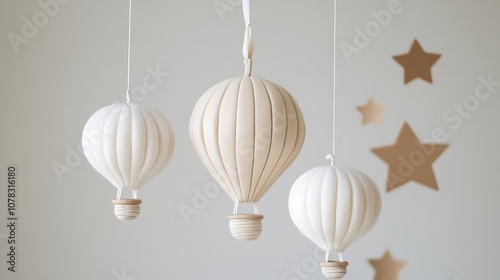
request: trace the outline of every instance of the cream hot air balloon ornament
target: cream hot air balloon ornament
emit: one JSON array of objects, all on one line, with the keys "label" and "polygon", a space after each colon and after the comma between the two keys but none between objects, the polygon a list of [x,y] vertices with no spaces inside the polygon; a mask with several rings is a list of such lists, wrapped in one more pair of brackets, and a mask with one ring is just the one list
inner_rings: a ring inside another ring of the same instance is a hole
[{"label": "cream hot air balloon ornament", "polygon": [[[125,221],[134,219],[139,215],[141,200],[137,199],[137,193],[149,179],[165,168],[173,154],[174,142],[172,129],[167,119],[159,111],[130,102],[130,38],[131,4],[130,0],[129,9],[129,38],[127,103],[117,103],[102,108],[92,115],[84,127],[82,138],[82,143],[85,155],[94,168],[118,189],[117,198],[112,202],[115,206],[114,213],[121,220]],[[129,199],[122,199],[122,190],[132,190],[133,198]]]},{"label": "cream hot air balloon ornament", "polygon": [[[380,193],[375,183],[366,175],[356,170],[342,170],[334,166],[332,156],[332,165],[313,168],[299,177],[294,184],[290,192],[289,201],[289,209],[292,220],[299,230],[319,247],[327,252],[325,262],[321,263],[323,273],[330,279],[343,279],[348,263],[344,261],[342,253],[348,246],[371,230],[377,221],[381,208]],[[334,251],[339,253],[339,261],[329,261],[329,254]]]},{"label": "cream hot air balloon ornament", "polygon": [[[371,230],[378,220],[381,208],[381,200],[380,193],[375,183],[366,175],[356,170],[343,170],[335,166],[335,103],[336,91],[335,78],[336,24],[334,24],[334,54],[333,127],[333,155],[328,156],[331,160],[331,166],[323,166],[314,168],[301,175],[292,186],[289,197],[289,210],[292,221],[301,232],[318,246],[326,252],[325,262],[321,263],[323,274],[329,279],[342,279],[347,271],[348,262],[344,261],[343,252],[351,244]],[[338,252],[339,260],[333,261],[329,260],[330,252]],[[336,22],[336,0],[334,0],[335,18]]]},{"label": "cream hot air balloon ornament", "polygon": [[[262,78],[251,76],[253,48],[253,39],[249,16],[249,0],[242,1],[246,28],[245,32],[243,52],[245,59],[245,76],[226,80],[217,84],[204,93],[197,103],[192,114],[190,129],[191,139],[200,158],[211,174],[235,203],[233,215],[229,215],[230,231],[237,240],[255,240],[261,235],[263,215],[259,214],[256,204],[297,156],[304,142],[305,130],[302,114],[298,105],[291,95],[282,87]],[[239,213],[239,203],[252,203],[254,207],[254,214]]]}]

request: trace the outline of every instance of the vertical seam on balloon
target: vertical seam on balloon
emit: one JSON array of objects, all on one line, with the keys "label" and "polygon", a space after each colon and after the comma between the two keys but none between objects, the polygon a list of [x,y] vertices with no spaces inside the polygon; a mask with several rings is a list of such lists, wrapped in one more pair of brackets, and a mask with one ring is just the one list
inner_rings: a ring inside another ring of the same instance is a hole
[{"label": "vertical seam on balloon", "polygon": [[[191,138],[193,145],[201,160],[208,170],[210,175],[219,183],[224,190],[226,190],[222,180],[220,181],[215,177],[214,173],[216,173],[220,179],[222,177],[219,172],[215,167],[212,161],[208,156],[207,148],[205,138],[204,129],[203,127],[206,110],[208,104],[212,98],[214,93],[222,87],[222,85],[225,81],[218,83],[211,88],[212,89],[216,87],[210,96],[206,97],[207,101],[204,105],[199,102],[204,98],[208,91],[203,94],[195,105],[195,107],[192,113],[191,120],[190,119]],[[198,122],[198,131],[194,131],[193,123]],[[195,119],[198,110],[200,110],[199,117]]]},{"label": "vertical seam on balloon", "polygon": [[[151,168],[151,177],[154,173],[155,175],[160,169],[157,167],[156,167],[160,158],[158,155],[161,155],[161,136],[160,127],[158,123],[158,121],[156,117],[156,112],[152,111],[149,111],[150,114],[153,121],[153,123],[157,132],[157,139],[156,139],[158,146],[155,159],[153,164]],[[147,174],[145,177],[149,177]]]},{"label": "vertical seam on balloon", "polygon": [[[123,177],[123,174],[121,173],[120,166],[118,162],[117,153],[116,146],[117,148],[118,131],[120,120],[121,115],[123,110],[123,106],[122,108],[120,108],[118,115],[118,119],[116,123],[116,126],[114,144],[115,149],[114,150],[114,160],[118,169],[118,173],[113,172],[117,178],[121,179],[122,180],[118,180],[122,183],[122,189],[125,188],[126,190],[125,181]],[[108,164],[109,165],[110,165],[110,161],[105,157]]]},{"label": "vertical seam on balloon", "polygon": [[[347,220],[348,220],[346,228],[342,235],[342,237],[340,240],[339,250],[341,248],[343,249],[338,251],[342,252],[341,251],[347,246],[343,246],[346,244],[344,244],[345,238],[349,230],[351,215],[352,217],[352,208],[353,198],[351,179],[348,172],[344,172],[348,180],[348,182],[346,185],[347,185],[349,186],[350,198],[349,208],[350,206],[349,212],[349,216]],[[344,184],[344,186],[345,188],[346,186]]]},{"label": "vertical seam on balloon", "polygon": [[[342,242],[344,249],[350,245],[350,240],[345,241],[347,233],[350,232],[351,223],[353,210],[353,204],[354,199],[353,188],[353,182],[350,172],[345,172],[349,180],[350,194],[351,199],[349,216],[347,228],[342,239]],[[360,224],[355,232],[354,236],[356,236],[359,229],[359,227],[362,223],[363,219],[362,219]],[[344,246],[344,242],[346,242],[345,244]],[[365,211],[365,209],[362,210]]]},{"label": "vertical seam on balloon", "polygon": [[[130,184],[129,179],[127,179],[122,169],[120,168],[119,169],[122,177],[126,186],[126,189],[130,189]],[[129,118],[130,123],[132,119],[131,116],[131,111],[129,105],[127,105],[122,107],[122,110],[120,116],[120,120],[125,108],[126,108],[129,110],[128,115],[130,119]],[[119,151],[120,150],[116,149],[116,159],[118,163],[118,166],[120,167],[120,162],[118,159],[119,155]],[[118,142],[118,137],[119,135],[117,134],[116,142]],[[115,148],[118,148],[118,146],[119,145],[115,144]]]},{"label": "vertical seam on balloon", "polygon": [[[145,160],[147,156],[148,144],[147,138],[148,136],[148,127],[145,120],[146,119],[144,110],[141,108],[140,107],[140,112],[142,116],[142,120],[144,123],[145,131],[146,143],[144,146],[144,157],[141,164],[140,171],[133,185],[140,186],[141,186],[145,183],[142,183],[143,179],[147,176],[143,176]],[[153,116],[153,119],[156,125],[156,120]],[[155,164],[153,164],[153,166],[154,168]],[[153,168],[150,170],[153,171]],[[155,162],[156,163],[156,159]]]},{"label": "vertical seam on balloon", "polygon": [[338,220],[337,215],[339,211],[338,212],[338,208],[339,202],[338,204],[339,196],[338,198],[339,182],[339,173],[337,169],[334,167],[329,167],[333,169],[336,175],[336,179],[335,186],[336,186],[335,193],[335,211],[334,218],[335,216],[334,231],[334,242],[333,246],[334,248],[336,247],[337,239],[337,222]]},{"label": "vertical seam on balloon", "polygon": [[[272,169],[268,176],[265,180],[263,185],[264,187],[260,190],[259,191],[257,195],[256,200],[260,200],[260,199],[269,189],[274,183],[281,174],[281,172],[274,174],[276,170],[277,165],[275,165]],[[285,117],[286,115],[286,103],[281,92],[273,83],[269,83],[269,86],[271,86],[275,88],[279,94],[276,94],[280,96],[283,101],[284,106],[285,110]],[[266,80],[262,80],[267,92],[270,93],[269,88]],[[283,155],[284,145],[283,145],[281,149],[280,154],[278,158],[277,163],[279,163],[282,155]],[[285,131],[285,132],[285,136],[283,140],[283,144],[286,143],[287,136],[287,131]],[[272,122],[271,131],[275,130],[274,124],[274,120],[272,117]],[[271,116],[273,116],[273,104],[271,101]],[[286,130],[287,125],[285,123],[285,130]],[[285,118],[285,122],[287,122],[286,117]],[[272,146],[272,142],[271,141],[271,145],[270,148]],[[266,162],[266,168],[267,166],[267,160]]]},{"label": "vertical seam on balloon", "polygon": [[[115,175],[113,171],[109,166],[109,164],[106,157],[104,153],[103,152],[103,157],[106,162],[106,165],[102,164],[97,160],[95,160],[95,162],[100,168],[101,169],[107,169],[107,176],[106,176],[98,171],[102,176],[106,178],[109,182],[117,188],[120,186],[116,186],[108,177],[108,176],[115,177],[113,176]],[[100,127],[96,128],[101,131],[101,144],[101,149],[105,150],[104,149],[104,127],[106,123],[106,121],[109,116],[113,111],[114,107],[108,111],[105,118],[102,118],[105,120],[102,128]],[[91,128],[93,128],[90,132],[90,138],[89,142],[91,146],[93,145],[92,140],[92,131],[97,127],[97,123]],[[95,153],[93,148],[90,150],[92,154],[93,158],[96,158],[96,153]],[[119,183],[119,181],[115,179],[115,183]]]},{"label": "vertical seam on balloon", "polygon": [[[253,191],[252,196],[251,194],[252,201],[257,201],[261,198],[259,196],[261,188],[264,189],[266,188],[266,181],[265,181],[261,183],[262,176],[262,172],[267,169],[266,168],[269,158],[269,156],[271,149],[273,141],[272,130],[272,119],[273,111],[271,99],[269,95],[269,92],[265,86],[264,82],[260,79],[259,79],[266,91],[266,97],[267,97],[269,101],[271,120],[271,125],[270,142],[265,162],[260,174],[258,177],[257,183],[255,188]],[[253,78],[251,75],[250,77],[253,83]],[[255,162],[255,158],[254,156],[254,160]],[[252,176],[253,178],[253,173]]]},{"label": "vertical seam on balloon", "polygon": [[[136,160],[137,160],[134,156],[134,150],[133,135],[136,134],[137,132],[134,133],[133,129],[134,127],[133,122],[134,124],[134,118],[132,118],[131,132],[130,135],[131,143],[130,147],[131,149],[130,153],[131,157],[130,164],[131,175],[133,174],[132,162]],[[132,176],[130,176],[129,181],[130,179],[130,185],[133,186],[139,186],[141,185],[137,184],[139,175],[142,173],[140,171],[139,174],[134,177],[136,177],[134,181],[132,181]],[[142,118],[143,123],[144,121],[143,110],[141,109],[144,109],[139,106],[138,105],[138,109],[139,113],[143,116]],[[141,168],[138,170],[142,171],[142,167],[144,163],[144,159],[143,158]],[[146,135],[147,138],[147,132],[145,135]]]},{"label": "vertical seam on balloon", "polygon": [[[221,81],[220,85],[212,94],[204,107],[203,113],[203,117],[201,119],[201,134],[203,137],[203,143],[204,153],[206,157],[212,166],[211,170],[216,172],[220,179],[221,187],[231,194],[236,198],[236,193],[232,192],[232,188],[228,187],[226,181],[232,182],[228,175],[227,181],[223,179],[223,175],[218,171],[214,164],[212,160],[208,155],[208,150],[206,145],[204,129],[204,118],[206,111],[208,105],[213,98],[215,93],[223,86]],[[223,96],[221,99],[221,103],[226,92],[232,81],[228,81],[223,92]],[[221,115],[217,114],[217,139],[219,139],[218,130],[219,132],[219,121]],[[222,165],[227,175],[227,170],[223,163]],[[219,156],[221,156],[220,151],[220,147],[217,147],[219,151]],[[209,170],[210,174],[212,172]],[[220,109],[220,103],[219,106]]]},{"label": "vertical seam on balloon", "polygon": [[[153,114],[157,127],[161,127],[162,122],[165,125],[167,138],[163,140],[161,131],[164,129],[158,129],[158,143],[159,151],[161,151],[163,146],[166,151],[165,156],[160,158],[161,162],[160,166],[157,168],[158,172],[164,169],[169,163],[174,150],[173,146],[175,145],[173,138],[173,134],[171,126],[167,118],[160,112],[154,109],[150,109],[151,114]],[[162,146],[161,143],[166,143]],[[145,134],[148,135],[150,134]]]},{"label": "vertical seam on balloon", "polygon": [[305,202],[305,206],[306,212],[307,222],[311,230],[310,231],[314,236],[317,241],[318,238],[315,231],[314,232],[314,228],[311,222],[311,220],[309,214],[309,199],[311,190],[310,186],[309,188],[312,179],[316,173],[314,173],[311,177],[311,179],[306,183],[308,183],[308,187],[306,193]]},{"label": "vertical seam on balloon", "polygon": [[[359,227],[358,226],[358,230],[360,229],[362,224],[364,223],[366,216],[367,211],[370,211],[366,208],[367,202],[367,195],[364,182],[363,184],[359,184],[362,186],[363,198],[363,202],[365,206],[363,210],[364,210],[363,213],[361,221],[362,221]],[[357,173],[356,175],[358,178],[359,181],[359,177]],[[360,237],[359,235],[358,239]]]},{"label": "vertical seam on balloon", "polygon": [[133,135],[134,124],[133,111],[131,107],[132,105],[129,104],[128,107],[129,105],[130,115],[129,113],[130,121],[130,133],[129,137],[130,141],[129,150],[129,158],[130,156],[129,163],[129,172],[128,176],[129,188],[132,189],[133,189],[133,185],[131,181],[132,168],[133,156],[133,139],[132,135]]},{"label": "vertical seam on balloon", "polygon": [[253,139],[252,160],[252,166],[250,176],[250,184],[248,190],[248,199],[249,201],[253,201],[254,199],[251,193],[252,193],[253,180],[255,164],[256,154],[257,145],[256,141],[257,141],[256,122],[256,104],[255,89],[253,84],[253,80],[251,76],[248,77],[251,86],[252,88],[253,97],[254,125],[254,129],[253,127],[254,132],[253,135],[254,135]]},{"label": "vertical seam on balloon", "polygon": [[326,179],[327,169],[324,175],[323,173],[323,178],[321,183],[320,200],[319,198],[320,203],[319,208],[320,206],[320,225],[321,229],[320,232],[322,236],[322,238],[325,242],[327,247],[329,247],[328,241],[325,234],[323,224],[323,217],[325,216],[323,212],[323,204],[324,192],[323,194],[325,182]]},{"label": "vertical seam on balloon", "polygon": [[[271,185],[276,181],[285,170],[289,167],[296,157],[294,157],[297,146],[297,137],[299,134],[300,122],[297,122],[296,131],[297,129],[295,140],[293,147],[288,154],[282,164],[278,169],[278,171],[275,176],[271,178]],[[295,113],[297,113],[297,107],[295,107],[294,101],[292,96],[285,89],[278,85],[274,85],[283,99],[285,106],[285,117],[286,123],[285,130],[286,128],[285,137],[285,143],[286,143],[288,132],[288,117],[289,109],[286,105],[285,96],[287,97],[291,104],[293,108]],[[281,152],[280,159],[283,155],[284,147]]]},{"label": "vertical seam on balloon", "polygon": [[[244,78],[240,78],[236,98],[235,120],[235,141],[236,141],[234,146],[235,150],[234,154],[235,156],[234,160],[236,169],[238,174],[240,174],[239,170],[240,166],[238,164],[238,136],[237,138],[238,132],[238,126],[239,128],[238,121],[238,113],[241,90],[242,86],[241,85],[243,81]],[[247,201],[240,196],[243,196],[243,185],[240,176],[238,176],[238,180],[239,184],[240,194],[237,198],[241,201]]]},{"label": "vertical seam on balloon", "polygon": [[[378,215],[376,219],[374,219],[376,215],[376,212],[372,211],[370,211],[374,213],[372,213],[369,226],[367,227],[367,231],[372,229],[375,225],[377,220],[378,220]],[[373,193],[374,197],[378,197],[378,188],[376,184],[367,176],[365,177],[368,177],[370,185],[373,187],[371,190]],[[379,199],[375,199],[375,204],[374,209],[379,209],[380,211],[380,201]],[[366,200],[365,203],[366,205]]]},{"label": "vertical seam on balloon", "polygon": [[[289,100],[297,119],[296,126],[296,132],[294,145],[284,162],[282,166],[279,170],[278,175],[274,178],[273,183],[278,179],[279,175],[283,173],[295,160],[303,145],[305,136],[305,127],[303,124],[303,118],[299,107],[292,95],[285,90],[285,89],[278,85],[276,87],[282,96],[286,96]],[[287,123],[287,131],[286,135],[288,135],[288,114],[289,112],[288,107],[285,106],[286,112],[285,116]]]}]

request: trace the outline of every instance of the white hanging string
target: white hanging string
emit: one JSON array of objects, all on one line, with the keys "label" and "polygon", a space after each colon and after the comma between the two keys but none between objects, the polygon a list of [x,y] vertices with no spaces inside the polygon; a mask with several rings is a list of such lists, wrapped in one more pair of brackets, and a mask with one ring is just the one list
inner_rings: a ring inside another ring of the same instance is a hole
[{"label": "white hanging string", "polygon": [[336,59],[337,31],[337,0],[333,0],[334,6],[334,15],[333,38],[333,128],[332,153],[331,158],[332,162],[332,166],[336,165],[335,164],[335,159],[336,153],[335,155],[336,129],[336,61],[337,63]]},{"label": "white hanging string", "polygon": [[328,250],[326,251],[325,262],[329,262],[330,250]]},{"label": "white hanging string", "polygon": [[243,48],[243,52],[245,67],[245,76],[250,76],[252,69],[252,60],[254,48],[254,43],[251,26],[250,21],[250,0],[242,0],[242,5],[245,24],[245,30]]},{"label": "white hanging string", "polygon": [[233,214],[235,215],[238,214],[239,203],[239,199],[238,198],[235,202],[233,210]]},{"label": "white hanging string", "polygon": [[[239,199],[236,199],[233,210],[233,214],[235,215],[238,214],[240,201]],[[258,207],[256,203],[252,203],[254,211],[254,214],[258,215],[259,213],[259,211]]]},{"label": "white hanging string", "polygon": [[132,10],[132,0],[129,0],[129,9],[128,28],[128,47],[127,66],[127,83],[126,102],[130,104],[130,75],[131,61],[130,63],[131,57],[131,30]]},{"label": "white hanging string", "polygon": [[117,199],[120,200],[122,195],[122,189],[118,189],[117,194]]}]

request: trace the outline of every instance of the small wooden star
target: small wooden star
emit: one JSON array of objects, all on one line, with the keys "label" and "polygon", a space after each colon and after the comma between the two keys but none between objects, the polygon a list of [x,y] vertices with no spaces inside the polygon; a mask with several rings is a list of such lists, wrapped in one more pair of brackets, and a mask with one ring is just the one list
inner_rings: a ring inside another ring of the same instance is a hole
[{"label": "small wooden star", "polygon": [[394,189],[399,187],[408,182],[413,181],[420,183],[433,189],[438,190],[438,186],[432,166],[433,162],[437,159],[448,146],[448,144],[425,144],[421,143],[409,125],[405,122],[394,145],[372,149],[372,151],[389,165],[389,171],[386,191],[389,192]]},{"label": "small wooden star", "polygon": [[391,255],[390,251],[386,251],[383,257],[379,259],[369,259],[370,264],[375,268],[376,274],[374,280],[398,280],[398,274],[400,271],[407,263],[404,261],[393,259],[392,255]]},{"label": "small wooden star", "polygon": [[417,78],[420,78],[432,84],[433,80],[432,79],[431,68],[441,56],[441,54],[428,53],[424,51],[419,42],[415,39],[411,48],[409,52],[406,54],[395,56],[392,57],[404,68],[405,76],[405,84],[406,84]]},{"label": "small wooden star", "polygon": [[371,123],[376,124],[380,124],[381,119],[381,115],[385,110],[385,106],[375,103],[370,97],[367,104],[363,106],[359,106],[355,108],[362,114],[362,125],[365,125]]}]

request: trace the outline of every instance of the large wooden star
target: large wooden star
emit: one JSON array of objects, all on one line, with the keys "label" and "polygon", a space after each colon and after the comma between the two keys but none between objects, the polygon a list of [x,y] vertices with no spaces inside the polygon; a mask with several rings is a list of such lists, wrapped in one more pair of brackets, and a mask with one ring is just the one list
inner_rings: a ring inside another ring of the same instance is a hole
[{"label": "large wooden star", "polygon": [[425,52],[417,40],[415,39],[409,53],[392,57],[404,68],[405,76],[405,84],[406,84],[417,78],[420,78],[430,83],[434,82],[432,79],[431,68],[441,56],[441,54],[427,53]]},{"label": "large wooden star", "polygon": [[372,151],[389,165],[389,170],[386,191],[389,192],[399,187],[408,182],[413,181],[420,183],[433,189],[438,190],[438,186],[432,166],[433,162],[437,159],[448,146],[448,144],[425,144],[421,143],[409,125],[405,122],[394,145],[372,149]]},{"label": "large wooden star", "polygon": [[375,268],[376,272],[374,280],[398,280],[398,274],[403,267],[406,266],[406,262],[404,261],[394,259],[389,251],[386,251],[383,257],[379,259],[369,259],[370,264]]},{"label": "large wooden star", "polygon": [[385,110],[385,106],[375,103],[370,97],[367,104],[363,106],[359,106],[355,108],[362,114],[362,125],[365,125],[371,123],[376,124],[380,124],[381,116],[381,115]]}]

